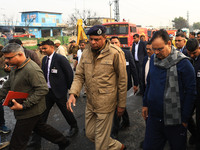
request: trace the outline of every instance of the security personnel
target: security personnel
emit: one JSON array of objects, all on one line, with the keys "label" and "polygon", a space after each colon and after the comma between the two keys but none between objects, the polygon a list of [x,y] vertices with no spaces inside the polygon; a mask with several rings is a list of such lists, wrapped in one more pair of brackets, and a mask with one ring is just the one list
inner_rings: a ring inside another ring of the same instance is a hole
[{"label": "security personnel", "polygon": [[[133,86],[133,91],[135,94],[138,90],[138,75],[136,69],[136,68],[133,57],[130,51],[131,50],[124,49],[122,48],[123,53],[124,51],[126,61],[127,79],[128,82],[127,87],[127,91],[131,89]],[[112,138],[117,139],[118,135],[118,132],[120,128],[123,129],[130,126],[129,116],[127,110],[126,108],[122,117],[122,122],[120,127],[121,117],[118,117],[116,113],[114,114],[114,118],[112,130],[111,135]],[[110,38],[110,40],[111,44],[115,45],[119,47],[120,47],[120,43],[121,44],[118,37],[116,36],[114,36]],[[132,81],[132,79],[134,82],[134,87]]]},{"label": "security personnel", "polygon": [[77,46],[75,40],[72,40],[70,43],[69,52],[67,53],[72,54],[73,54],[73,59],[76,59],[77,55],[77,52],[79,48],[78,44]]},{"label": "security personnel", "polygon": [[81,90],[84,83],[85,83],[86,92],[87,96],[87,102],[85,116],[85,125],[86,135],[91,141],[95,142],[95,149],[98,150],[124,150],[125,146],[118,141],[111,138],[110,136],[113,118],[116,107],[117,105],[117,112],[120,117],[123,113],[125,108],[126,103],[127,85],[126,60],[124,54],[120,48],[110,44],[110,41],[106,40],[106,36],[105,34],[106,30],[105,26],[99,25],[95,25],[88,31],[90,47],[84,50],[79,64],[77,67],[76,74],[69,93],[70,95],[67,104],[68,109],[73,112],[71,105],[75,106],[76,101],[76,97],[79,96]]},{"label": "security personnel", "polygon": [[[200,141],[199,143],[200,139],[200,54],[199,43],[197,39],[189,39],[187,42],[186,46],[188,55],[193,59],[193,65],[195,70],[196,76],[196,80],[197,94],[195,106],[196,108],[196,119],[197,129],[193,128],[193,129],[195,133],[191,135],[193,136],[192,137],[196,144],[196,149],[199,150],[200,148]],[[191,138],[190,139],[191,141]]]}]

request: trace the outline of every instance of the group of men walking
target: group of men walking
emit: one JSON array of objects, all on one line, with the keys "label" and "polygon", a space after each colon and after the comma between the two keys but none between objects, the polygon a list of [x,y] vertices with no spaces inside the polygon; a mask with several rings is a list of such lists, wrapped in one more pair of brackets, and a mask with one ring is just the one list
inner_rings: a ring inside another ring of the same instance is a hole
[{"label": "group of men walking", "polygon": [[[199,67],[198,63],[199,51],[199,42],[195,39],[189,39],[185,48],[184,38],[181,33],[177,34],[175,40],[177,50],[173,47],[168,34],[165,30],[160,30],[155,33],[149,42],[142,42],[138,34],[133,35],[134,41],[131,51],[120,48],[120,39],[117,37],[113,37],[109,40],[106,39],[106,28],[101,25],[94,25],[87,33],[89,36],[89,47],[86,49],[82,48],[78,55],[71,50],[75,59],[79,58],[76,68],[75,77],[67,58],[55,52],[55,44],[52,40],[46,40],[41,43],[41,50],[46,55],[42,60],[42,64],[37,64],[25,55],[24,49],[20,43],[12,42],[2,49],[5,61],[11,68],[8,81],[4,85],[0,92],[0,100],[4,99],[9,91],[24,92],[29,94],[28,98],[21,104],[14,99],[12,101],[14,105],[10,109],[14,110],[15,117],[17,121],[14,129],[9,148],[11,150],[21,150],[26,149],[28,141],[33,131],[34,133],[30,146],[41,147],[41,140],[40,136],[58,145],[60,150],[65,149],[70,143],[67,137],[71,137],[78,132],[78,125],[73,113],[72,105],[75,106],[81,90],[84,84],[87,97],[87,101],[85,113],[85,131],[86,135],[95,145],[95,150],[124,150],[128,148],[117,140],[119,128],[124,128],[130,126],[129,117],[126,108],[126,99],[127,91],[133,86],[133,92],[143,96],[143,102],[142,115],[146,121],[146,131],[143,146],[143,150],[159,150],[164,148],[166,141],[168,141],[171,149],[180,150],[186,149],[187,133],[188,122],[191,118],[195,107],[197,114],[197,135],[196,140],[199,141],[199,91],[195,88],[199,88]],[[61,133],[46,123],[50,109],[56,103],[70,127],[66,137]],[[188,55],[194,60],[194,68],[192,64]],[[69,99],[66,98],[69,89]],[[82,47],[86,47],[84,41]]]}]

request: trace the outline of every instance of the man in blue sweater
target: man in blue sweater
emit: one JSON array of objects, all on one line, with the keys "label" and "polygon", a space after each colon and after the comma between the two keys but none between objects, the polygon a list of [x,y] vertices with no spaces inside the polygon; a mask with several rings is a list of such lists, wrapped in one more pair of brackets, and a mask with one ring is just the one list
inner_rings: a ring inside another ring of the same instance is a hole
[{"label": "man in blue sweater", "polygon": [[145,137],[143,148],[145,150],[162,150],[164,147],[167,140],[172,150],[186,150],[187,128],[187,124],[192,114],[192,110],[194,105],[194,100],[196,92],[196,88],[195,73],[194,69],[187,57],[180,52],[171,47],[171,43],[168,35],[165,30],[158,30],[153,36],[151,40],[152,44],[152,48],[155,54],[151,57],[149,73],[147,79],[147,85],[143,100],[143,104],[142,115],[147,121]]}]

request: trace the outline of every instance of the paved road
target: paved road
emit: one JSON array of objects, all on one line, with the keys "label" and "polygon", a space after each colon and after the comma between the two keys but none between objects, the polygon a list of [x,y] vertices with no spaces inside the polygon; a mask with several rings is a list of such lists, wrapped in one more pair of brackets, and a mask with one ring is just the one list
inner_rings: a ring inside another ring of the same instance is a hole
[{"label": "paved road", "polygon": [[[142,97],[133,95],[132,91],[128,91],[127,105],[127,109],[129,114],[131,126],[128,128],[124,130],[119,132],[119,141],[123,143],[128,146],[127,150],[141,150],[139,147],[141,141],[143,140],[145,131],[145,123],[141,115]],[[79,128],[79,132],[78,135],[70,139],[71,141],[71,145],[66,149],[69,150],[94,150],[94,144],[85,137],[84,132],[84,114],[86,98],[82,98],[82,94],[81,96],[77,101],[77,105],[78,106],[74,107],[74,112],[75,116],[77,119]],[[60,131],[65,135],[66,135],[66,130],[69,129],[69,126],[62,115],[57,106],[54,106],[51,111],[49,115],[48,123]],[[13,113],[10,109],[6,108],[5,107],[5,111],[6,125],[13,130],[15,122],[14,118]],[[57,150],[58,146],[49,142],[44,139],[42,141],[42,149],[45,150]],[[3,141],[8,140],[10,140],[11,134],[7,135],[3,135],[2,138]],[[188,150],[193,150],[194,148],[189,146]],[[169,149],[167,145],[165,149],[165,150]],[[31,148],[26,149],[31,150]]]}]

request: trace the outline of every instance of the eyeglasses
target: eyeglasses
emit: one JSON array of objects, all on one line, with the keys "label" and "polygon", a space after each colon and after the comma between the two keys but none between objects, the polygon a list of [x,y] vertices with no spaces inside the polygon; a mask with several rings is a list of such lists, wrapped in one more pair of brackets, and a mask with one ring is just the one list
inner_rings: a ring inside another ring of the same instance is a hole
[{"label": "eyeglasses", "polygon": [[6,59],[10,60],[19,54],[18,52],[17,54],[11,57],[3,57]]},{"label": "eyeglasses", "polygon": [[175,42],[180,42],[184,39],[180,40],[175,40]]},{"label": "eyeglasses", "polygon": [[146,50],[151,50],[149,51],[153,50],[150,48],[146,48]]},{"label": "eyeglasses", "polygon": [[161,48],[152,48],[153,51],[157,51],[155,50],[160,51],[161,51],[165,48],[163,47]]}]

